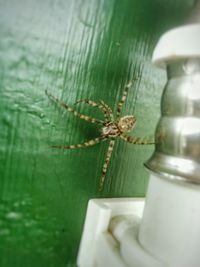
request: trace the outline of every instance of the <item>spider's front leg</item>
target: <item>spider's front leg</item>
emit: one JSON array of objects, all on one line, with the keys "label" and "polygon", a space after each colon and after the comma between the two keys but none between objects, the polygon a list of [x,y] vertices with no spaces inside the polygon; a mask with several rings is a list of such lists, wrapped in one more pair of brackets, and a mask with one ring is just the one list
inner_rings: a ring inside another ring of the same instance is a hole
[{"label": "spider's front leg", "polygon": [[139,76],[135,78],[126,85],[125,86],[123,90],[122,97],[117,106],[117,118],[119,119],[120,116],[122,111],[123,106],[127,98],[128,94],[129,88],[133,86],[136,81],[138,80]]},{"label": "spider's front leg", "polygon": [[120,137],[123,140],[132,144],[144,145],[148,145],[155,144],[155,141],[154,140],[150,140],[146,138],[142,138],[131,136],[125,134],[121,134]]},{"label": "spider's front leg", "polygon": [[93,107],[97,107],[104,115],[105,120],[108,121],[112,121],[114,117],[113,114],[113,113],[110,107],[105,103],[101,100],[102,101],[97,102],[87,99],[81,99],[76,102],[75,103],[74,105],[81,103],[85,103]]},{"label": "spider's front leg", "polygon": [[96,123],[102,125],[104,124],[104,121],[95,119],[89,116],[84,115],[78,112],[73,108],[69,106],[62,101],[55,97],[50,93],[47,91],[45,91],[47,95],[53,102],[62,107],[69,112],[71,112],[73,115],[78,117],[86,121],[91,121],[89,122]]},{"label": "spider's front leg", "polygon": [[108,166],[110,162],[111,157],[113,150],[115,142],[115,139],[111,139],[111,141],[110,141],[106,157],[105,161],[103,166],[102,173],[100,180],[99,187],[99,191],[102,191],[104,186],[106,174],[107,172]]},{"label": "spider's front leg", "polygon": [[[133,82],[131,81],[126,85],[125,86],[123,90],[122,97],[117,106],[117,118],[119,118],[121,114],[123,106],[127,98],[129,89],[133,84]],[[135,78],[134,82],[136,80]]]}]

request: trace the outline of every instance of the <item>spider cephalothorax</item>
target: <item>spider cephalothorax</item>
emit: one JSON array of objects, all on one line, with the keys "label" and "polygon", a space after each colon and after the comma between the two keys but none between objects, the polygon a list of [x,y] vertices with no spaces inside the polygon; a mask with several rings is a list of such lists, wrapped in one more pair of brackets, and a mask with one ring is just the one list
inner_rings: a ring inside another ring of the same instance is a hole
[{"label": "spider cephalothorax", "polygon": [[95,119],[89,116],[84,115],[76,111],[73,107],[69,107],[68,105],[54,97],[54,96],[47,92],[46,92],[50,99],[57,103],[68,111],[72,113],[76,116],[84,120],[100,125],[101,129],[100,128],[101,136],[91,140],[85,142],[81,144],[73,145],[57,145],[53,146],[54,148],[67,149],[83,148],[91,146],[101,142],[102,141],[109,140],[109,145],[104,165],[103,166],[99,189],[102,190],[104,183],[107,170],[111,157],[116,138],[118,137],[127,142],[134,144],[153,144],[153,141],[149,141],[139,138],[132,136],[126,134],[133,130],[136,124],[136,118],[133,116],[126,116],[120,117],[123,105],[126,100],[128,93],[128,89],[132,86],[132,82],[129,82],[125,87],[123,93],[121,101],[118,103],[116,115],[115,117],[110,107],[102,101],[97,102],[87,99],[82,99],[76,102],[75,105],[82,102],[87,104],[93,107],[97,107],[103,112],[104,116],[104,120]]},{"label": "spider cephalothorax", "polygon": [[117,123],[110,121],[111,122],[106,122],[104,127],[102,127],[101,132],[103,136],[112,137],[117,137],[120,133],[120,131]]}]

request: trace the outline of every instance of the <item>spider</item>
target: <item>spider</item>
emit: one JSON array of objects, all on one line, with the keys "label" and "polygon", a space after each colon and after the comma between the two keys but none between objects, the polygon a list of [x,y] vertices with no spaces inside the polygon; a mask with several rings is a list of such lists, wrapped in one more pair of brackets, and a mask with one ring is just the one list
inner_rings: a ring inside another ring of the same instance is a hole
[{"label": "spider", "polygon": [[115,143],[117,137],[121,138],[124,141],[128,142],[132,144],[143,145],[150,144],[154,144],[154,141],[144,139],[128,135],[136,126],[136,119],[134,115],[121,116],[122,109],[125,102],[127,98],[129,88],[134,84],[131,80],[124,88],[123,92],[122,97],[117,106],[117,111],[115,116],[111,109],[105,102],[101,100],[97,102],[87,99],[81,99],[77,101],[74,105],[81,103],[84,103],[97,108],[102,112],[104,116],[104,120],[99,120],[82,114],[78,112],[72,107],[69,106],[62,101],[55,97],[50,93],[46,91],[47,96],[54,102],[65,109],[70,112],[74,115],[84,120],[98,125],[102,128],[100,130],[101,134],[99,137],[80,144],[72,145],[56,145],[52,146],[53,148],[64,149],[68,149],[85,148],[99,143],[108,140],[109,144],[104,164],[103,165],[102,171],[99,184],[99,191],[102,191],[105,181],[106,175]]}]

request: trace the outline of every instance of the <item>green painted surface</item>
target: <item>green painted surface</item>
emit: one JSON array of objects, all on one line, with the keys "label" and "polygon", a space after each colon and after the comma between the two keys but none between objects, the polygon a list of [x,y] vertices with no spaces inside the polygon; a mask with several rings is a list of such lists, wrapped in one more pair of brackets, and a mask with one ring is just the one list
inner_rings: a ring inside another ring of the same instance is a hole
[{"label": "green painted surface", "polygon": [[[55,1],[47,0],[42,1],[36,0],[0,0],[0,194],[1,198],[0,209],[0,267],[18,267],[53,267],[74,266],[84,219],[88,199],[98,197],[144,196],[147,184],[148,174],[142,164],[152,154],[153,147],[141,147],[131,145],[118,141],[114,151],[104,190],[100,195],[98,191],[98,182],[107,147],[106,143],[82,150],[61,151],[51,149],[49,145],[68,144],[75,144],[98,136],[98,129],[94,125],[76,118],[53,105],[43,92],[47,89],[67,103],[71,104],[81,97],[96,100],[102,99],[114,109],[119,101],[123,85],[136,74],[141,73],[141,80],[131,89],[123,114],[135,114],[138,122],[135,134],[139,136],[152,136],[159,116],[159,105],[161,92],[165,79],[164,72],[155,69],[151,64],[151,53],[161,33],[183,22],[192,8],[195,1],[189,0],[158,1],[124,0],[59,0]],[[99,113],[83,104],[78,109],[85,114],[101,117]]]}]

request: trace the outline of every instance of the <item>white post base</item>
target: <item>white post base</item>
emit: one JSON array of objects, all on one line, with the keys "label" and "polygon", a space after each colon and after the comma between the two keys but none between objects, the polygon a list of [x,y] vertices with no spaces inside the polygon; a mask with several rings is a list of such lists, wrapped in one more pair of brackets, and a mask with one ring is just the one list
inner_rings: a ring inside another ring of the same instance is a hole
[{"label": "white post base", "polygon": [[144,205],[144,199],[132,198],[120,198],[116,199],[94,199],[89,201],[85,223],[80,246],[77,262],[78,267],[163,267],[163,264],[160,263],[146,251],[143,248],[139,243],[137,238],[138,232],[138,226],[142,216]]}]

